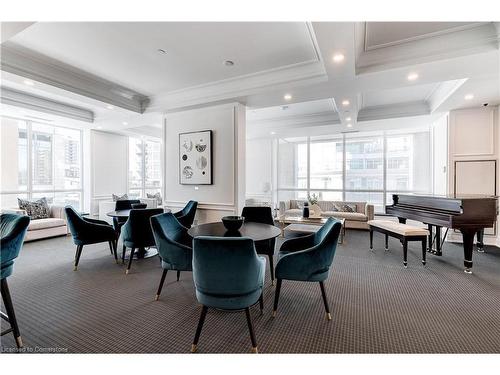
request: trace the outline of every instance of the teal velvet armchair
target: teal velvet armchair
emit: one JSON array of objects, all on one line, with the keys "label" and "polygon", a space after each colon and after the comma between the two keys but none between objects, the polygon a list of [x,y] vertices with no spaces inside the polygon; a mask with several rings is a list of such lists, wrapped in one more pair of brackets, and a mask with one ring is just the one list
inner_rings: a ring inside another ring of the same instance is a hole
[{"label": "teal velvet armchair", "polygon": [[66,206],[65,209],[67,221],[74,243],[77,247],[75,256],[74,269],[76,272],[83,249],[84,245],[94,244],[104,242],[108,242],[112,255],[114,255],[115,261],[118,262],[117,257],[117,235],[113,227],[106,222],[105,221],[82,217],[72,206]]},{"label": "teal velvet armchair", "polygon": [[181,271],[192,271],[192,239],[187,233],[188,229],[181,224],[172,213],[163,213],[163,214],[152,216],[150,220],[154,238],[159,255],[161,259],[161,264],[163,271],[158,289],[154,300],[158,300],[168,271],[173,270],[177,271],[177,282]]},{"label": "teal velvet armchair", "polygon": [[29,216],[24,216],[13,214],[0,214],[0,264],[1,293],[4,304],[7,313],[0,312],[2,318],[10,323],[11,328],[3,332],[2,335],[12,331],[18,348],[21,348],[23,345],[8,285],[7,279],[13,272],[14,261],[18,256],[22,246],[23,242],[30,220]]},{"label": "teal velvet armchair", "polygon": [[153,216],[163,213],[163,208],[154,208],[152,209],[132,209],[126,222],[122,227],[120,236],[123,242],[122,262],[124,260],[126,247],[131,248],[130,256],[126,272],[127,275],[130,270],[136,248],[143,252],[146,247],[156,246],[151,226],[150,219]]},{"label": "teal velvet armchair", "polygon": [[275,271],[277,282],[273,312],[274,317],[277,310],[282,280],[290,280],[319,283],[326,312],[327,319],[331,321],[331,314],[329,308],[324,286],[324,282],[328,277],[330,268],[335,254],[342,223],[333,218],[329,218],[325,224],[314,234],[288,240],[283,243],[278,254],[278,260]]},{"label": "teal velvet armchair", "polygon": [[266,262],[264,258],[257,255],[254,245],[253,240],[243,237],[239,238],[229,237],[210,237],[200,236],[193,239],[193,275],[197,298],[202,307],[200,318],[193,343],[191,351],[196,352],[199,339],[208,308],[214,308],[224,310],[245,310],[248,328],[249,328],[253,352],[258,353],[256,340],[250,315],[249,307],[260,301],[261,313],[263,309],[262,291],[264,283],[265,269]]},{"label": "teal velvet armchair", "polygon": [[189,229],[192,225],[194,220],[197,208],[198,202],[196,201],[190,200],[182,210],[175,213],[174,215],[181,224],[185,227]]}]

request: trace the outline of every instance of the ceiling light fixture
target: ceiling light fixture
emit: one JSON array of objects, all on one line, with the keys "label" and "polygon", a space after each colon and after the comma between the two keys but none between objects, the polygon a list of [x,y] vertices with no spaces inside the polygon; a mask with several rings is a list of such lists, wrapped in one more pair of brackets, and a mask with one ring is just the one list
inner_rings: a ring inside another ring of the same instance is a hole
[{"label": "ceiling light fixture", "polygon": [[122,124],[126,126],[127,124],[128,126],[128,122],[122,122]]},{"label": "ceiling light fixture", "polygon": [[408,81],[414,81],[418,79],[419,75],[416,73],[409,73],[407,77]]},{"label": "ceiling light fixture", "polygon": [[345,57],[342,53],[338,53],[333,55],[333,60],[335,63],[339,63],[343,61],[344,61]]},{"label": "ceiling light fixture", "polygon": [[272,135],[275,135],[277,133],[273,131],[269,133]]},{"label": "ceiling light fixture", "polygon": [[351,121],[351,117],[346,117],[346,121]]},{"label": "ceiling light fixture", "polygon": [[156,50],[160,53],[165,54],[167,53],[166,50],[162,49],[160,49]]},{"label": "ceiling light fixture", "polygon": [[223,65],[230,67],[230,66],[234,66],[234,61],[230,60],[225,60],[223,63]]},{"label": "ceiling light fixture", "polygon": [[31,80],[27,79],[23,81],[24,83],[25,84],[29,86],[34,86],[34,82]]},{"label": "ceiling light fixture", "polygon": [[102,129],[102,126],[97,126],[97,129]]},{"label": "ceiling light fixture", "polygon": [[109,104],[105,106],[107,107],[106,108],[111,110],[114,109],[114,106],[113,106]]},{"label": "ceiling light fixture", "polygon": [[352,124],[350,123],[346,125],[348,126],[346,127],[351,128],[352,126]]},{"label": "ceiling light fixture", "polygon": [[474,95],[472,94],[468,94],[464,96],[465,100],[472,100],[474,97]]},{"label": "ceiling light fixture", "polygon": [[343,100],[342,103],[343,106],[349,106],[350,102],[349,100]]},{"label": "ceiling light fixture", "polygon": [[284,97],[284,99],[288,101],[292,99],[292,95],[290,94],[285,94]]}]

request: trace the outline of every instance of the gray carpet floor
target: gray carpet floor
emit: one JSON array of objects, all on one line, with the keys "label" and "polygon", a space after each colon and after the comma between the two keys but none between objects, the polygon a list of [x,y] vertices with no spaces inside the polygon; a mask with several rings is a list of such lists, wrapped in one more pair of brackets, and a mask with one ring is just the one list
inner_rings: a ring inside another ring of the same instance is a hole
[{"label": "gray carpet floor", "polygon": [[[277,318],[271,318],[274,289],[267,274],[264,294],[265,312],[261,316],[257,305],[251,309],[259,350],[263,353],[500,353],[500,249],[488,246],[484,254],[474,253],[474,274],[468,275],[463,272],[463,252],[461,246],[447,243],[442,257],[428,256],[427,267],[421,266],[419,244],[412,244],[409,249],[409,269],[403,269],[401,247],[398,241],[391,239],[389,252],[383,250],[383,236],[375,234],[375,252],[368,251],[368,232],[349,230],[345,244],[338,247],[329,279],[325,284],[333,317],[333,321],[326,321],[318,284],[284,281]],[[9,283],[24,343],[29,350],[81,353],[189,353],[200,311],[195,295],[191,272],[182,273],[180,281],[176,282],[175,271],[168,274],[160,301],[153,301],[161,274],[158,257],[133,262],[131,273],[126,276],[122,265],[117,265],[110,254],[107,243],[85,247],[78,271],[74,272],[72,265],[75,249],[69,236],[24,244]],[[198,347],[199,353],[250,353],[251,346],[244,313],[209,310]],[[4,350],[16,346],[10,334],[2,337],[1,345]]]}]

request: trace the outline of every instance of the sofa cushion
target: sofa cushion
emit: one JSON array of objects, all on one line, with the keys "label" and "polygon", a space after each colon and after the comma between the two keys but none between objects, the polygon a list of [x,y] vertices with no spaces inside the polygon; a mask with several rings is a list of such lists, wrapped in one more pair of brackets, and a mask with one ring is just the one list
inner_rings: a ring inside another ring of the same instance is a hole
[{"label": "sofa cushion", "polygon": [[27,231],[46,229],[56,227],[65,226],[66,224],[65,220],[60,218],[43,218],[45,219],[41,219],[31,220]]},{"label": "sofa cushion", "polygon": [[383,220],[371,220],[367,223],[372,227],[376,227],[392,232],[405,236],[418,236],[423,235],[428,236],[430,232],[426,229],[421,227],[404,224],[393,221]]},{"label": "sofa cushion", "polygon": [[322,212],[322,216],[326,217],[330,217],[343,218],[347,220],[356,221],[366,222],[368,219],[366,215],[361,213],[356,212],[352,212],[330,211],[324,211],[326,212]]},{"label": "sofa cushion", "polygon": [[285,211],[285,215],[290,216],[302,216],[303,212],[301,209],[290,209]]}]

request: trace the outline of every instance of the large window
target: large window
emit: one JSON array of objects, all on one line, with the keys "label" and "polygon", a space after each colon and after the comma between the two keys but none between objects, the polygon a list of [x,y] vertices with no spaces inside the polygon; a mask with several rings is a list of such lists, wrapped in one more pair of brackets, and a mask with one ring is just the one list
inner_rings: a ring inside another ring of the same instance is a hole
[{"label": "large window", "polygon": [[162,185],[161,152],[161,143],[158,141],[129,137],[129,195],[132,197],[146,197],[147,194],[154,194],[161,191]]},{"label": "large window", "polygon": [[2,199],[1,206],[5,208],[12,207],[17,207],[17,197],[31,199],[46,197],[50,204],[65,205],[72,205],[79,210],[83,206],[82,197],[82,132],[78,130],[1,117],[1,195]]},{"label": "large window", "polygon": [[355,133],[351,134],[283,139],[278,140],[277,189],[278,201],[293,199],[306,199],[309,194],[315,194],[322,200],[366,201],[374,205],[377,212],[384,212],[384,207],[392,201],[392,193],[403,192],[429,193],[431,189],[431,143],[429,127],[415,130]]}]

